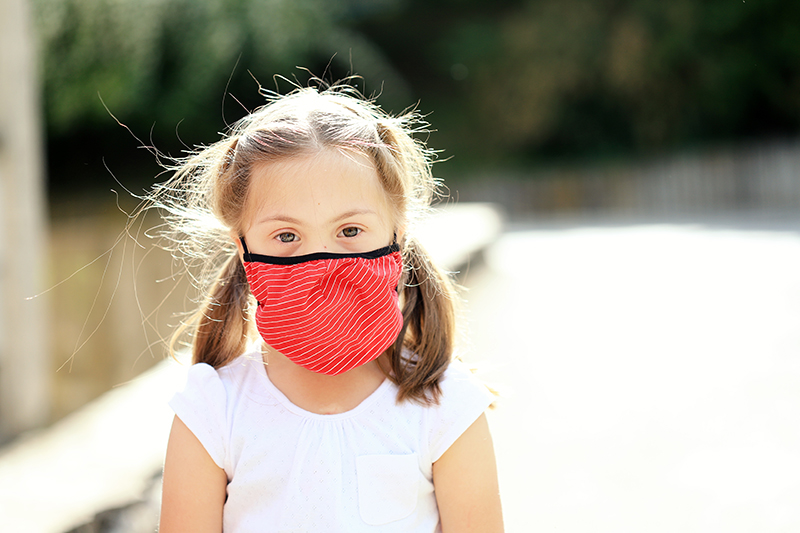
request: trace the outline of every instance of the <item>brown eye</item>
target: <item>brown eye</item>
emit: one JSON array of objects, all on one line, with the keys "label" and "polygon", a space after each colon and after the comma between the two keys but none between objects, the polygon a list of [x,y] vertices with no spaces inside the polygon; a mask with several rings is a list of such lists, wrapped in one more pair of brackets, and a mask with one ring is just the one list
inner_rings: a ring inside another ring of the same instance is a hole
[{"label": "brown eye", "polygon": [[278,239],[283,243],[289,243],[293,242],[297,240],[297,236],[292,233],[286,232],[279,235],[278,234]]},{"label": "brown eye", "polygon": [[353,227],[349,227],[342,230],[342,235],[349,238],[357,236],[360,232],[361,231],[359,228]]}]

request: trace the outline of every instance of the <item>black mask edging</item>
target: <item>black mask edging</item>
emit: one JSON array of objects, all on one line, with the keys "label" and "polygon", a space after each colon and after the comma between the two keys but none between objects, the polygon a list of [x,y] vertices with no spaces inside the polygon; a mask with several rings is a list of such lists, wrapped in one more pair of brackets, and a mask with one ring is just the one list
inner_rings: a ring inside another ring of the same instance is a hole
[{"label": "black mask edging", "polygon": [[401,250],[395,236],[391,245],[367,252],[359,253],[341,253],[319,252],[297,256],[281,257],[283,256],[271,256],[251,253],[248,249],[243,235],[239,238],[244,250],[243,259],[246,262],[255,262],[279,265],[294,265],[317,260],[333,259],[356,258],[373,259],[382,257]]}]

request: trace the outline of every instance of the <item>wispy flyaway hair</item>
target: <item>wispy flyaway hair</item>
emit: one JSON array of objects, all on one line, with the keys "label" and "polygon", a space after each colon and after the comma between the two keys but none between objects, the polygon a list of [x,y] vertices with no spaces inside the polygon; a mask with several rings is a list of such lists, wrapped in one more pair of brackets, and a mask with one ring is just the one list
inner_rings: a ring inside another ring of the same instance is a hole
[{"label": "wispy flyaway hair", "polygon": [[394,220],[406,229],[401,245],[405,267],[399,288],[404,322],[403,329],[390,352],[391,367],[382,369],[400,388],[398,400],[437,401],[439,392],[439,379],[451,360],[455,328],[452,280],[435,266],[413,236],[414,222],[425,212],[436,193],[437,182],[431,175],[432,153],[418,137],[427,130],[420,116],[413,111],[393,118],[349,85],[338,84],[325,87],[300,88],[287,95],[267,94],[268,103],[235,123],[219,142],[201,148],[175,166],[172,178],[154,188],[150,205],[160,208],[165,217],[167,246],[194,271],[199,266],[203,273],[194,277],[205,298],[197,312],[175,333],[172,348],[183,334],[190,334],[194,362],[205,362],[218,369],[245,351],[246,344],[257,335],[251,318],[255,303],[230,234],[244,235],[248,219],[246,211],[253,166],[332,149],[362,153],[371,159],[392,207]]}]

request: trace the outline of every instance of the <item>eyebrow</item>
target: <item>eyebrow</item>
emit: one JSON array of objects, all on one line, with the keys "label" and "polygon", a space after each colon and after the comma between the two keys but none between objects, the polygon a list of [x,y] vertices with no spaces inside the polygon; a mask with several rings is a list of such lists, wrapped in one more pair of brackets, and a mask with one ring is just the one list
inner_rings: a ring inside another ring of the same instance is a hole
[{"label": "eyebrow", "polygon": [[296,225],[300,225],[301,224],[300,220],[287,215],[281,214],[277,214],[275,215],[265,216],[257,221],[256,224],[262,224],[268,222],[276,221],[281,222],[285,222]]},{"label": "eyebrow", "polygon": [[[257,221],[256,224],[261,224],[274,221],[283,222],[296,225],[301,225],[302,223],[299,219],[283,214],[278,214],[265,216]],[[330,223],[335,223],[354,216],[363,215],[377,215],[376,211],[366,208],[359,208],[350,210],[339,215],[330,220]]]},{"label": "eyebrow", "polygon": [[359,209],[354,209],[346,212],[334,218],[329,222],[335,223],[348,218],[359,215],[376,215],[377,213],[373,210],[366,208]]}]

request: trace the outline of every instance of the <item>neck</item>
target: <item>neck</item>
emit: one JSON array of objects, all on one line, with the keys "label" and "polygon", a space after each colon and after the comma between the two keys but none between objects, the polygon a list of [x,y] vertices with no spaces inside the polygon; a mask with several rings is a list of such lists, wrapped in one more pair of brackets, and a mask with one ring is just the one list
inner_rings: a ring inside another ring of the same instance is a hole
[{"label": "neck", "polygon": [[[354,409],[378,388],[385,378],[377,359],[343,373],[334,376],[316,373],[294,363],[278,351],[266,346],[263,355],[266,370],[270,380],[292,403],[305,410],[319,414],[338,414]],[[379,359],[386,357],[384,353]]]}]

